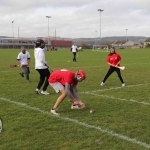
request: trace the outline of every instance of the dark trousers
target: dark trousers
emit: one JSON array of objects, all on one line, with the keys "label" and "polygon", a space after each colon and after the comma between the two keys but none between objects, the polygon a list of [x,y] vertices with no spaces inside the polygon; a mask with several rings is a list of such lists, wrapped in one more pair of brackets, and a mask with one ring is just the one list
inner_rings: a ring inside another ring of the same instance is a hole
[{"label": "dark trousers", "polygon": [[76,52],[73,52],[73,61],[76,61]]},{"label": "dark trousers", "polygon": [[30,68],[27,66],[22,66],[23,71],[22,74],[25,74],[26,78],[26,80],[29,80]]},{"label": "dark trousers", "polygon": [[109,70],[108,71],[103,80],[103,84],[107,79],[115,70],[116,72],[117,73],[119,78],[122,84],[123,82],[124,84],[123,78],[122,78],[120,69],[115,67],[110,66]]},{"label": "dark trousers", "polygon": [[[37,89],[40,89],[43,84],[44,84],[43,89],[43,91],[47,91],[46,90],[49,84],[48,81],[49,75],[50,77],[50,72],[48,68],[44,69],[35,69],[39,72],[40,76],[40,79],[38,84]],[[45,80],[45,84],[44,82]]]}]

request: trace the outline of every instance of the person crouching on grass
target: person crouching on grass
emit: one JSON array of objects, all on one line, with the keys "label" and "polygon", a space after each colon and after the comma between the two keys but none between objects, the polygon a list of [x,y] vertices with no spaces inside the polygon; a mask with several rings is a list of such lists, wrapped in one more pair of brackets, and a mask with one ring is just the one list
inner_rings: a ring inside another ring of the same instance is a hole
[{"label": "person crouching on grass", "polygon": [[116,52],[114,47],[111,47],[110,49],[110,53],[109,53],[107,58],[106,61],[110,67],[101,84],[99,85],[103,86],[105,83],[105,82],[110,75],[115,71],[117,72],[115,73],[117,73],[120,80],[122,84],[122,87],[126,86],[125,85],[124,81],[121,75],[121,72],[119,68],[116,68],[120,66],[121,56],[117,53]]},{"label": "person crouching on grass", "polygon": [[84,103],[81,101],[77,91],[77,86],[78,82],[81,82],[86,79],[86,75],[84,71],[82,70],[78,70],[77,72],[73,72],[69,70],[63,69],[61,70],[57,70],[53,72],[50,76],[48,80],[50,85],[53,87],[56,92],[56,93],[61,92],[61,94],[57,99],[55,104],[51,110],[51,113],[55,115],[59,115],[59,112],[58,114],[57,109],[61,102],[68,96],[71,100],[72,104],[71,109],[75,109],[84,108],[86,107]]}]

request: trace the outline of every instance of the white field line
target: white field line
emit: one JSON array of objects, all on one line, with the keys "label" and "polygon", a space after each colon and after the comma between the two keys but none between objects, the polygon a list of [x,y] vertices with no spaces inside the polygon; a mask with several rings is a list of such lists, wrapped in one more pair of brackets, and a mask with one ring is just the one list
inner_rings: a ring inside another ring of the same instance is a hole
[{"label": "white field line", "polygon": [[59,116],[53,115],[49,112],[47,111],[42,110],[39,108],[33,107],[28,105],[24,103],[17,102],[1,97],[0,96],[0,100],[14,104],[18,105],[19,106],[25,107],[32,110],[37,111],[41,113],[45,114],[58,118],[62,120],[64,120],[75,123],[79,125],[86,126],[84,127],[95,129],[101,132],[105,133],[109,135],[114,136],[120,139],[128,141],[132,143],[140,145],[146,148],[149,148],[150,150],[150,145],[144,142],[139,141],[134,138],[132,138],[116,133],[113,131],[106,129],[102,129],[101,127],[87,124],[88,123],[81,122],[75,119],[73,119],[66,117]]},{"label": "white field line", "polygon": [[117,98],[113,96],[102,95],[91,93],[86,92],[86,94],[90,94],[96,96],[109,98],[117,100],[125,101],[129,101],[130,102],[142,104],[146,105],[150,105],[150,103],[142,101],[143,102],[141,102],[137,100],[129,99],[129,100],[122,98]]},{"label": "white field line", "polygon": [[114,90],[121,89],[122,87],[122,89],[130,87],[138,86],[149,85],[150,83],[145,83],[147,84],[140,84],[134,85],[130,85],[123,87],[119,86],[121,87],[116,87],[107,89],[103,89],[91,91],[81,92],[82,93],[88,93],[101,92],[105,91]]}]

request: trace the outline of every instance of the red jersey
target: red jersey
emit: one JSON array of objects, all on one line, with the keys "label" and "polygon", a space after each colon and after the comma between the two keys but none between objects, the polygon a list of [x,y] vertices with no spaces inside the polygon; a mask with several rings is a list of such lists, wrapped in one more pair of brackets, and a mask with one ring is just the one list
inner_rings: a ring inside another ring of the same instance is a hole
[{"label": "red jersey", "polygon": [[74,80],[75,73],[65,69],[61,69],[63,70],[57,70],[53,72],[50,76],[48,80],[49,83],[59,82],[63,85],[67,84],[65,83],[71,84],[75,84],[76,86],[77,82],[75,81]]},{"label": "red jersey", "polygon": [[116,54],[109,55],[106,60],[106,62],[111,63],[113,65],[117,65],[118,64],[119,67],[121,65],[117,63],[122,59],[121,58],[121,56],[120,55],[116,53]]}]

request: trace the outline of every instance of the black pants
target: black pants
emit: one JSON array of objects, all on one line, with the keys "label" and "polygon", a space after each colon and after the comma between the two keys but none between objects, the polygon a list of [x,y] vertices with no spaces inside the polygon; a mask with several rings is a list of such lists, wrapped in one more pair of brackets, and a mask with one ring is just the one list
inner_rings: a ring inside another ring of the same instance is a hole
[{"label": "black pants", "polygon": [[23,71],[22,74],[25,74],[26,78],[26,80],[29,80],[30,68],[27,66],[22,66]]},{"label": "black pants", "polygon": [[73,52],[73,61],[76,61],[76,52]]},{"label": "black pants", "polygon": [[122,78],[120,69],[115,67],[110,66],[109,70],[108,71],[103,80],[103,84],[107,79],[115,70],[116,72],[117,73],[119,78],[122,84],[123,82],[124,84],[123,78]]},{"label": "black pants", "polygon": [[[43,84],[44,84],[43,89],[43,91],[47,91],[46,90],[49,84],[48,81],[49,75],[50,77],[50,72],[48,68],[44,69],[37,69],[38,73],[39,71],[40,76],[40,80],[38,84],[37,89],[40,89]],[[44,82],[45,80],[45,84]]]}]

